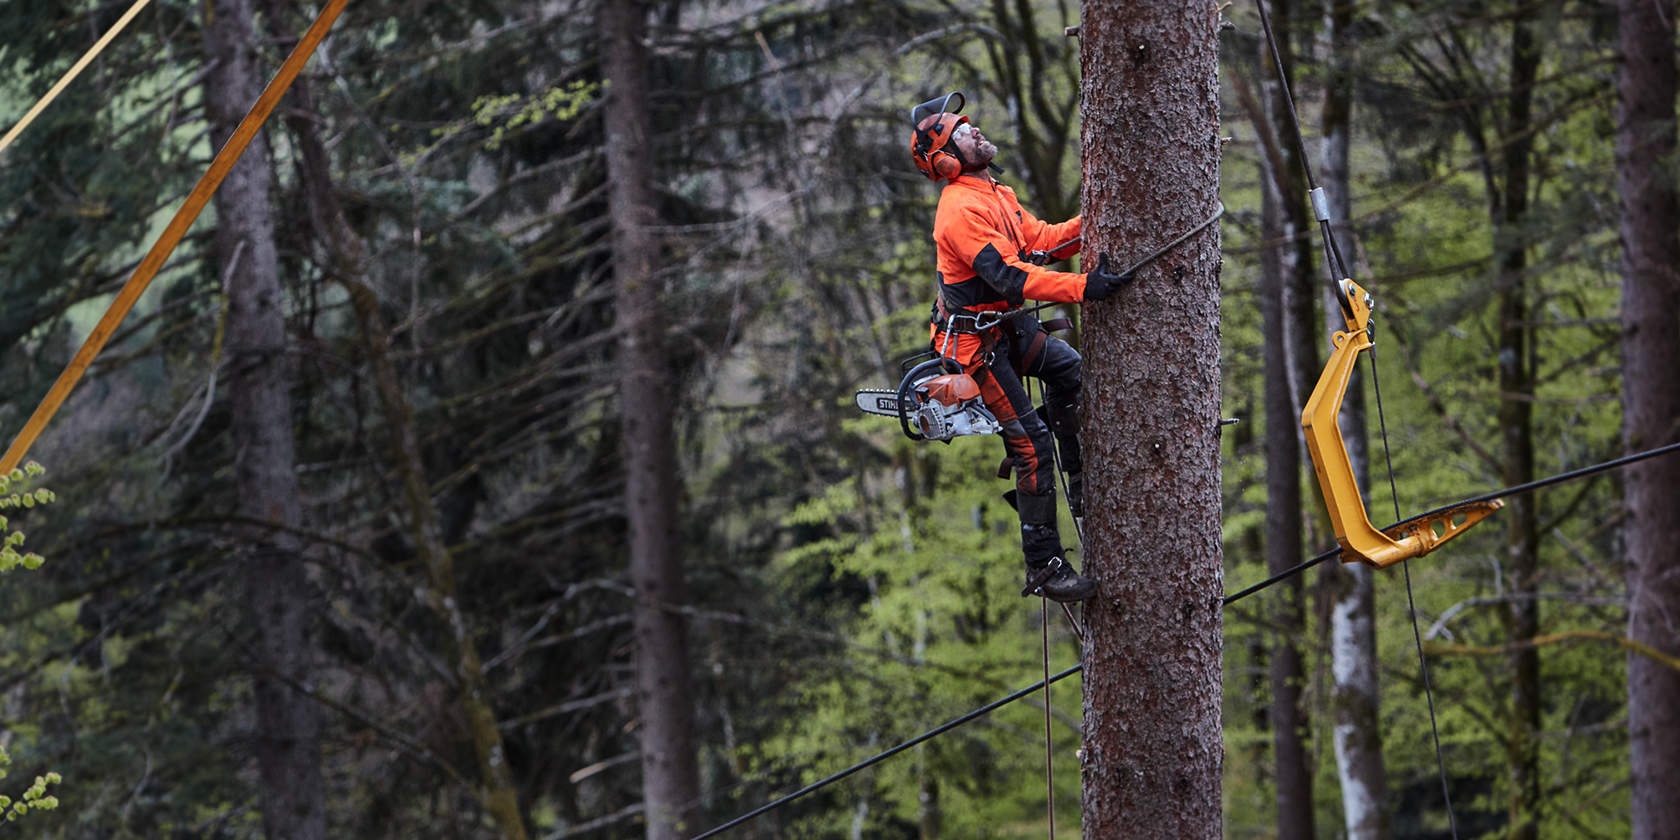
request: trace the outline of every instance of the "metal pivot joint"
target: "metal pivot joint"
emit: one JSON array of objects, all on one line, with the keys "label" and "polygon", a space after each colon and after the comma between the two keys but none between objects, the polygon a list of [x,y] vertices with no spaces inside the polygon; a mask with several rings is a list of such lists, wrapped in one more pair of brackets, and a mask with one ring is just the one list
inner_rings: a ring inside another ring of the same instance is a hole
[{"label": "metal pivot joint", "polygon": [[1317,479],[1342,551],[1343,563],[1360,561],[1379,568],[1428,553],[1502,507],[1498,499],[1454,506],[1382,531],[1371,524],[1351,464],[1338,421],[1347,388],[1360,352],[1372,348],[1370,333],[1371,297],[1349,278],[1337,284],[1347,330],[1333,334],[1333,352],[1304,409],[1302,423]]}]

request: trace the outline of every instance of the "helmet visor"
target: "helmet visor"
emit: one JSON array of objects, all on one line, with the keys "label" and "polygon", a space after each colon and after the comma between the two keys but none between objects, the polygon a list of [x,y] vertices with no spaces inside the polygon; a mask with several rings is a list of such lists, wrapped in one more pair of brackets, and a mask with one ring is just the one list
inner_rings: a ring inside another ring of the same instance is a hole
[{"label": "helmet visor", "polygon": [[952,91],[944,96],[926,101],[914,107],[911,112],[911,126],[920,126],[923,120],[932,115],[945,112],[956,113],[960,112],[965,103],[965,98],[961,92]]}]

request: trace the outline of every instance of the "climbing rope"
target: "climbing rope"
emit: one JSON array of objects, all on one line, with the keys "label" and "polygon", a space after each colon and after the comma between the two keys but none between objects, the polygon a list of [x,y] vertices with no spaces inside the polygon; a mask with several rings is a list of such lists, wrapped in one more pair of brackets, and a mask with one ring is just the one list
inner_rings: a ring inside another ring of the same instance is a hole
[{"label": "climbing rope", "polygon": [[22,460],[28,450],[163,265],[262,126],[349,1],[330,0],[323,9],[210,164],[208,168],[108,308],[0,460],[0,475],[9,474]]},{"label": "climbing rope", "polygon": [[[832,775],[797,790],[690,839],[705,840],[789,803],[987,714],[1083,670],[1083,664],[1076,665],[972,711]],[[1436,508],[1390,526],[1394,528],[1469,502],[1492,500],[1527,493],[1558,484],[1577,480],[1659,456],[1680,452],[1680,441],[1518,485],[1512,486]],[[1342,553],[1340,546],[1323,552],[1295,566],[1223,598],[1222,605],[1226,606],[1257,593]]]},{"label": "climbing rope", "polygon": [[1043,651],[1044,695],[1046,787],[1047,791],[1046,805],[1050,840],[1055,839],[1054,786],[1052,723],[1052,713],[1049,662],[1049,639],[1048,598],[1041,596],[1041,631]]},{"label": "climbing rope", "polygon": [[59,95],[116,37],[148,4],[151,0],[136,0],[111,28],[100,37],[72,66],[24,115],[0,140],[0,155],[4,152],[15,140]]}]

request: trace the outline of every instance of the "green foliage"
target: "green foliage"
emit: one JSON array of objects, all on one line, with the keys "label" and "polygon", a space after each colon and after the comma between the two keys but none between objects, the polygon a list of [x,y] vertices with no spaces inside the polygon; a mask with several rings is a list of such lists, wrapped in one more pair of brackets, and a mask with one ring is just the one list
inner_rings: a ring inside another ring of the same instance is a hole
[{"label": "green foliage", "polygon": [[[472,122],[482,128],[492,129],[484,143],[487,150],[496,152],[509,135],[526,127],[536,126],[546,120],[567,121],[574,119],[584,108],[599,97],[606,83],[581,80],[574,80],[563,86],[553,86],[534,95],[512,93],[479,97],[472,105]],[[439,129],[437,133],[444,134],[452,130]]]},{"label": "green foliage", "polygon": [[[20,486],[44,474],[45,470],[38,463],[30,461],[7,476],[0,476],[0,510],[32,509],[38,504],[47,504],[56,500],[56,496],[47,487],[28,489]],[[25,540],[24,532],[11,528],[8,518],[0,515],[0,532],[4,532],[3,542],[0,546],[0,573],[8,572],[20,566],[30,570],[38,569],[45,559],[33,552],[20,554],[17,549]]]},{"label": "green foliage", "polygon": [[[27,509],[57,500],[54,494],[44,487],[31,489],[27,486],[46,472],[38,462],[30,461],[6,476],[0,476],[0,509]],[[15,799],[0,793],[0,813],[7,822],[13,822],[33,811],[49,811],[58,808],[59,800],[48,792],[48,786],[58,784],[63,780],[57,772],[49,772],[35,777],[34,782]],[[15,548],[25,540],[22,532],[12,529],[6,517],[0,516],[0,531],[5,531],[4,546],[0,548],[0,572],[8,572],[20,566],[30,570],[39,569],[44,559],[33,552],[19,555]],[[8,776],[13,760],[4,746],[0,746],[0,780]]]},{"label": "green foliage", "polygon": [[[12,822],[28,814],[31,810],[40,811],[48,811],[56,809],[59,805],[59,799],[47,792],[48,786],[63,781],[56,772],[50,772],[43,776],[37,776],[32,784],[15,800],[5,795],[0,795],[0,811],[7,822]],[[0,747],[0,779],[6,778],[6,768],[11,764],[11,759],[4,749]]]},{"label": "green foliage", "polygon": [[[666,5],[654,30],[651,156],[656,158],[680,441],[699,721],[712,818],[733,816],[1040,678],[1038,602],[1023,598],[1015,516],[998,498],[996,438],[912,445],[889,418],[855,416],[851,390],[896,384],[899,358],[925,342],[935,190],[906,161],[904,109],[947,88],[970,93],[969,113],[1003,144],[1004,179],[1043,217],[1073,213],[1079,202],[1078,41],[1063,34],[1072,5],[872,2]],[[561,833],[640,803],[630,671],[610,263],[597,107],[604,89],[588,7],[491,0],[466,4],[370,0],[335,29],[330,56],[307,75],[334,182],[382,306],[472,635],[483,654],[514,769],[542,835]],[[260,831],[247,653],[262,637],[241,609],[245,534],[229,514],[238,460],[225,365],[210,377],[222,282],[207,216],[170,263],[163,300],[145,299],[40,444],[80,502],[31,536],[54,561],[33,575],[8,575],[0,665],[18,766],[64,772],[66,800],[99,804],[46,815],[47,787],[13,801],[41,836],[247,835]],[[313,577],[335,836],[484,837],[453,705],[445,634],[414,601],[418,580],[359,329],[314,227],[293,133],[279,119],[269,126],[300,475],[309,508],[303,541]],[[1364,31],[1354,151],[1355,215],[1344,247],[1377,299],[1377,360],[1402,515],[1499,486],[1493,250],[1484,167],[1458,121],[1461,101],[1492,109],[1507,45],[1501,12],[1457,2],[1431,8],[1391,3]],[[173,0],[154,7],[0,162],[0,292],[0,419],[14,426],[209,158],[195,40],[204,5]],[[1557,115],[1541,132],[1524,239],[1529,242],[1538,473],[1585,465],[1618,449],[1618,301],[1608,45],[1591,20],[1552,16],[1536,112]],[[872,769],[785,813],[787,836],[910,836],[929,802],[950,837],[1043,836],[1043,717],[1033,697]],[[1500,516],[1412,567],[1451,783],[1471,833],[1494,834],[1506,801],[1510,662],[1448,648],[1507,644],[1503,520]],[[1226,589],[1261,579],[1265,500],[1257,271],[1258,145],[1231,96],[1225,98],[1223,341],[1224,448]],[[1625,659],[1613,646],[1588,643],[1542,649],[1544,837],[1626,834]],[[1542,632],[1620,628],[1619,489],[1612,478],[1542,493]],[[1419,831],[1446,827],[1400,569],[1378,575],[1376,616],[1390,805]],[[1267,601],[1260,595],[1225,613],[1226,822],[1232,836],[1268,835],[1271,825]],[[49,2],[0,17],[0,115],[20,115],[109,16],[85,3]],[[1321,602],[1310,600],[1304,638],[1320,832],[1332,833],[1338,812]],[[1431,50],[1437,32],[1491,76],[1446,100],[1424,86],[1401,49]],[[1056,800],[1065,821],[1078,797],[1078,692],[1071,680],[1054,688]],[[1227,84],[1250,80],[1255,22],[1233,6]],[[0,487],[0,511],[14,519],[53,500],[25,477]],[[1372,519],[1394,512],[1374,421]],[[1300,62],[1297,92],[1314,143],[1315,62]],[[1072,664],[1077,649],[1053,611],[1052,669]],[[1314,491],[1308,490],[1310,552],[1331,543]],[[7,529],[0,569],[40,565]],[[302,29],[297,13],[276,12],[273,38]],[[641,830],[625,819],[592,830],[625,838]]]}]

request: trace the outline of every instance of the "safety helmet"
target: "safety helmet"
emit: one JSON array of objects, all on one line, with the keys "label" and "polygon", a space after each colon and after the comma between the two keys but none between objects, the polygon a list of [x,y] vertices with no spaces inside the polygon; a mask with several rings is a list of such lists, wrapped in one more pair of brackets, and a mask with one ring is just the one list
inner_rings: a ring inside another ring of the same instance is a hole
[{"label": "safety helmet", "polygon": [[940,98],[933,99],[916,106],[911,112],[911,122],[914,128],[910,146],[913,160],[921,172],[934,181],[953,179],[962,173],[965,163],[954,145],[950,141],[958,126],[969,122],[968,117],[957,115],[966,102],[961,92],[952,92]]}]

